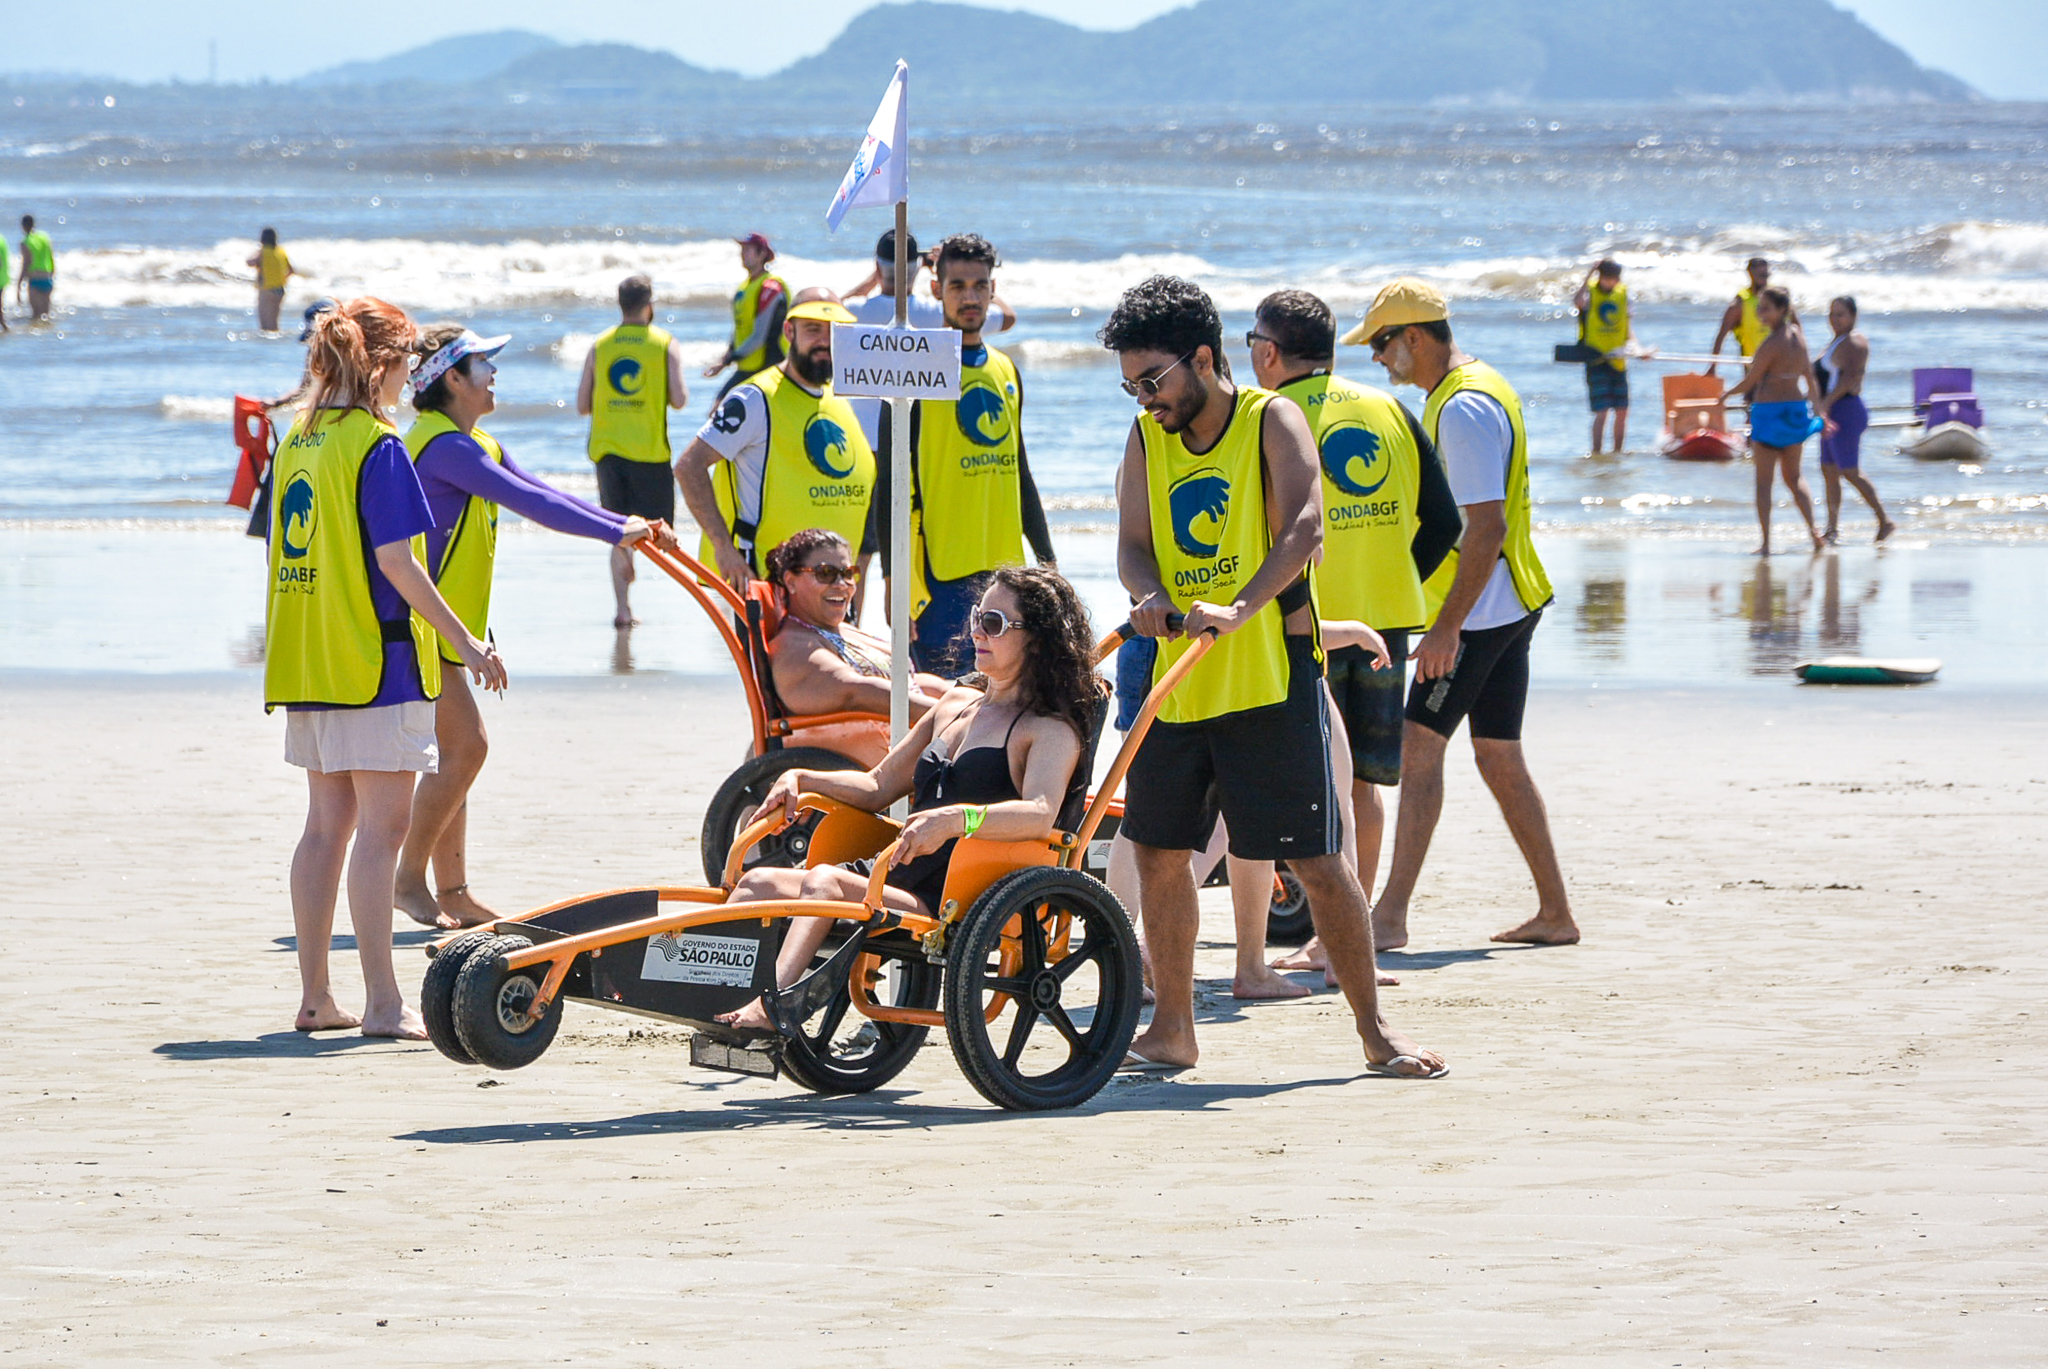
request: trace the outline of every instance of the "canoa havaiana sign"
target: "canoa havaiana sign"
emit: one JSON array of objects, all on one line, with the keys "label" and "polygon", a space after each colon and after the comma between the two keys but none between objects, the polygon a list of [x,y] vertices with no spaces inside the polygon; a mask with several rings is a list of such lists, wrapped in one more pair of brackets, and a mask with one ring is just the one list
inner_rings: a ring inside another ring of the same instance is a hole
[{"label": "canoa havaiana sign", "polygon": [[833,391],[841,396],[955,400],[959,398],[961,335],[958,329],[900,329],[892,327],[834,323],[832,331]]}]

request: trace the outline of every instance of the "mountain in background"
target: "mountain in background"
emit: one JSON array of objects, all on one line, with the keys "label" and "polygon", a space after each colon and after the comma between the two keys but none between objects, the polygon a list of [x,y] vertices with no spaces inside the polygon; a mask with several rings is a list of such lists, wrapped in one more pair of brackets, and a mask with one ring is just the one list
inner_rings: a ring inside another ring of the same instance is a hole
[{"label": "mountain in background", "polygon": [[301,77],[297,84],[309,86],[373,86],[403,81],[438,83],[466,83],[492,76],[530,55],[563,46],[554,39],[524,30],[506,30],[440,40],[381,60],[350,62]]},{"label": "mountain in background", "polygon": [[[324,104],[366,89],[451,104],[694,104],[722,111],[756,107],[865,118],[898,56],[911,62],[913,108],[945,107],[949,120],[1123,106],[1335,107],[1443,102],[1582,102],[1929,100],[1976,99],[1963,81],[1926,68],[1829,0],[1463,0],[1455,5],[1399,0],[1201,0],[1125,31],[1099,32],[1026,13],[920,0],[876,5],[856,16],[823,51],[761,79],[702,69],[670,54],[621,44],[565,45],[535,33],[511,30],[443,40],[384,59],[329,68],[284,87],[128,86],[148,98],[240,104],[274,99],[287,91]],[[104,84],[51,76],[36,84],[93,99]],[[16,77],[0,85],[22,90],[33,80]]]}]

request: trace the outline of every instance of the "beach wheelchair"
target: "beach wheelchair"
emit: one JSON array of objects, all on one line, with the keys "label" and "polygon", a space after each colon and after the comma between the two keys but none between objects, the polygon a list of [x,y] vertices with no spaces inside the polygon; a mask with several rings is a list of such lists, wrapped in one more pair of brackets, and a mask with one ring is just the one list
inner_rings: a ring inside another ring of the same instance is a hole
[{"label": "beach wheelchair", "polygon": [[[587,894],[446,938],[431,946],[420,1004],[432,1042],[450,1059],[505,1070],[532,1064],[556,1038],[566,998],[689,1025],[692,1064],[767,1077],[779,1074],[821,1094],[859,1093],[882,1087],[907,1067],[934,1027],[943,1028],[960,1070],[988,1101],[1009,1110],[1075,1107],[1094,1096],[1121,1064],[1139,1022],[1142,988],[1138,947],[1130,915],[1081,862],[1160,704],[1214,642],[1205,634],[1157,682],[1094,798],[1081,805],[1076,784],[1050,841],[1015,843],[964,837],[954,847],[939,907],[929,915],[887,909],[881,893],[899,826],[889,819],[806,793],[798,807],[812,822],[801,857],[806,867],[874,858],[864,901],[778,900],[727,905],[748,851],[776,833],[779,813],[752,821],[732,839],[717,886],[651,886]],[[789,919],[806,915],[839,920],[805,973],[786,989],[776,987],[776,960]],[[775,1032],[733,1028],[715,1019],[760,996]],[[1097,715],[1075,774],[1091,774],[1103,718]],[[1121,643],[1132,631],[1126,623],[1105,644]]]}]

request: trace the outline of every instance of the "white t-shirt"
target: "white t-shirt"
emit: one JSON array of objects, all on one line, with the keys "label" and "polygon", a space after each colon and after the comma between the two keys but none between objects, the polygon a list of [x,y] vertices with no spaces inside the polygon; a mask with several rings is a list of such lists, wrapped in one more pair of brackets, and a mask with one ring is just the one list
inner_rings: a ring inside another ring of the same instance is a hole
[{"label": "white t-shirt", "polygon": [[[1442,458],[1454,500],[1460,507],[1504,500],[1514,437],[1507,413],[1497,400],[1477,390],[1464,390],[1445,402],[1439,414],[1437,449]],[[1515,624],[1530,613],[1517,595],[1506,558],[1497,559],[1484,589],[1463,624],[1464,630],[1478,631]]]},{"label": "white t-shirt", "polygon": [[[757,387],[743,382],[727,393],[696,436],[736,468],[738,519],[758,525],[760,514],[760,499],[767,457],[768,412],[766,399]],[[794,378],[785,374],[783,384],[800,384]]]},{"label": "white t-shirt", "polygon": [[[907,303],[907,325],[912,328],[937,329],[945,326],[942,305],[926,291],[915,288]],[[878,292],[849,306],[858,323],[871,326],[892,324],[895,316],[895,296]],[[870,447],[879,449],[879,419],[884,400],[872,397],[848,397],[847,401],[855,411]]]}]

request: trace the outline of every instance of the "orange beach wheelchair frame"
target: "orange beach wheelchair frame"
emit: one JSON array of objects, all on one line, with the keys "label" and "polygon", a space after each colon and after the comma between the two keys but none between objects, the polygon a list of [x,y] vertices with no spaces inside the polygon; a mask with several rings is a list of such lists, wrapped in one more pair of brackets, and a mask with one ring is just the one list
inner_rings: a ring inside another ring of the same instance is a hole
[{"label": "orange beach wheelchair frame", "polygon": [[[1105,885],[1081,868],[1084,855],[1160,705],[1214,643],[1206,633],[1158,680],[1078,826],[1041,843],[962,839],[954,848],[939,908],[929,915],[887,909],[881,892],[899,828],[893,821],[809,793],[799,810],[821,815],[803,853],[806,867],[875,858],[863,901],[782,900],[728,904],[748,850],[777,830],[780,814],[755,819],[730,843],[718,885],[627,888],[592,893],[458,934],[434,945],[420,999],[435,1046],[456,1061],[509,1070],[534,1062],[555,1038],[566,998],[693,1026],[692,1063],[757,1075],[783,1074],[817,1093],[857,1093],[881,1087],[907,1067],[933,1027],[943,1028],[962,1072],[988,1101],[1013,1111],[1071,1107],[1090,1099],[1119,1067],[1137,1027],[1141,1001],[1139,954],[1130,916]],[[838,925],[803,976],[785,990],[777,988],[775,962],[789,918],[832,917]],[[776,1032],[738,1031],[714,1019],[760,996]],[[1111,649],[1132,633],[1126,623],[1103,644]],[[763,713],[749,691],[759,739]],[[1093,736],[1078,764],[1093,766]]]}]

